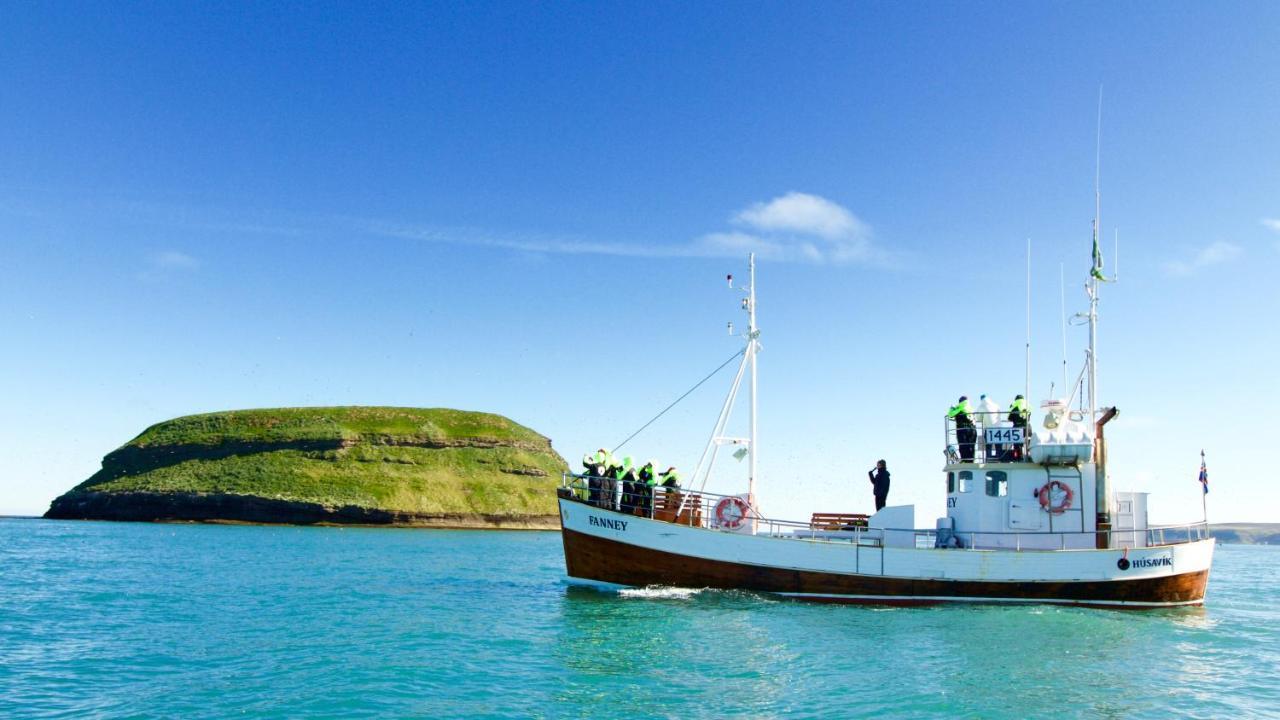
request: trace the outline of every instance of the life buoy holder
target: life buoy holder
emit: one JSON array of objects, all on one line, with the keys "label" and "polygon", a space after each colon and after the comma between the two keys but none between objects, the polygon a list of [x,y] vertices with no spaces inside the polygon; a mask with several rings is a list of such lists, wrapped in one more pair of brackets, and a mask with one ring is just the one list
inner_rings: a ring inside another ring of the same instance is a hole
[{"label": "life buoy holder", "polygon": [[[1061,514],[1072,506],[1074,493],[1069,485],[1057,480],[1053,480],[1042,486],[1036,493],[1041,508],[1051,514]],[[1065,497],[1060,505],[1052,505],[1052,496],[1055,489],[1065,493]]]},{"label": "life buoy holder", "polygon": [[750,512],[750,507],[745,500],[736,496],[729,496],[721,499],[715,506],[715,516],[720,527],[732,530],[738,529],[746,520]]}]

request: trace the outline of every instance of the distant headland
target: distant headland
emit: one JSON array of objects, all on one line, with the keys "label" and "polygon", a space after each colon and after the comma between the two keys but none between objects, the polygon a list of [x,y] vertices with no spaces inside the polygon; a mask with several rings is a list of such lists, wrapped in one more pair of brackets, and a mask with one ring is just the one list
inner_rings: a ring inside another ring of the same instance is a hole
[{"label": "distant headland", "polygon": [[103,458],[101,471],[53,501],[45,518],[149,521],[235,522],[301,524],[357,524],[472,528],[553,528],[557,521],[554,489],[567,465],[545,437],[500,415],[449,409],[350,406],[241,410],[186,416],[156,424]]}]

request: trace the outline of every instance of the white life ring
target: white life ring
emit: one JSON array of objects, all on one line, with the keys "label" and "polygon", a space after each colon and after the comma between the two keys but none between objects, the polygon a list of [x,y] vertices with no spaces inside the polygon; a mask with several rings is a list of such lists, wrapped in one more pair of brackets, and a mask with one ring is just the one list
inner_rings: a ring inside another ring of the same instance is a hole
[{"label": "white life ring", "polygon": [[742,526],[750,513],[750,507],[745,500],[736,496],[729,496],[721,499],[715,506],[715,514],[718,525],[726,529],[735,530]]}]

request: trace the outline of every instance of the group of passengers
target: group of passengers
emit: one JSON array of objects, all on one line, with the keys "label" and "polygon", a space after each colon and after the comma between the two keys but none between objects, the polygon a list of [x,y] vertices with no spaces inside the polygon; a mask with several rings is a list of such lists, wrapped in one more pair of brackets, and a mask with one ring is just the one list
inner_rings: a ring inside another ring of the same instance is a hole
[{"label": "group of passengers", "polygon": [[[983,394],[979,400],[979,406],[976,412],[971,408],[967,396],[960,396],[959,401],[948,410],[947,418],[954,421],[956,432],[956,442],[960,461],[972,461],[977,440],[977,426],[993,427],[1001,421],[1002,410],[999,405]],[[1019,393],[1010,405],[1006,418],[1013,428],[1027,428],[1029,416],[1024,396]],[[1016,461],[1022,458],[1022,444],[1011,445],[995,444],[986,448],[985,453],[988,459],[1006,459]]]},{"label": "group of passengers", "polygon": [[650,460],[638,468],[630,456],[616,457],[608,450],[601,448],[595,452],[584,455],[582,462],[588,490],[587,502],[597,507],[633,514],[648,516],[652,514],[653,508],[654,488],[661,486],[671,491],[679,487],[680,477],[674,465],[658,474],[656,461]]}]

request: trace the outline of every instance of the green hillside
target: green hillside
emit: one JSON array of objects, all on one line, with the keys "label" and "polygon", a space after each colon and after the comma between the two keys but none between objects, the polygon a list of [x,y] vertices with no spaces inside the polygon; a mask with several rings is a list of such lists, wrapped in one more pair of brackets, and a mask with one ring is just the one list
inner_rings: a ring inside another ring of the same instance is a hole
[{"label": "green hillside", "polygon": [[101,470],[54,502],[46,517],[148,520],[232,520],[278,522],[356,522],[414,524],[465,524],[468,517],[488,525],[555,516],[554,489],[566,465],[546,437],[499,415],[455,410],[379,407],[331,407],[231,411],[183,417],[154,425],[104,458]]}]

